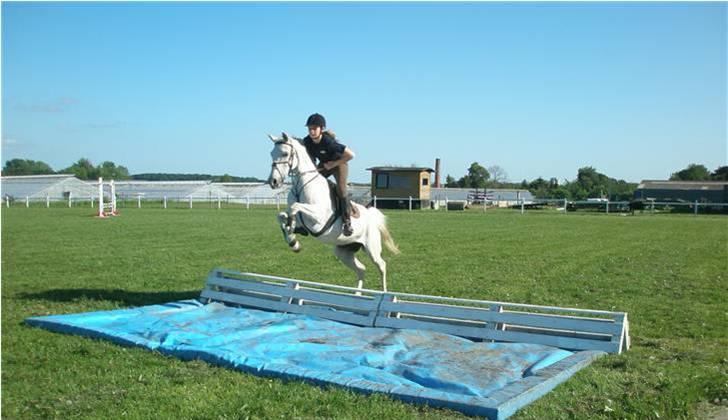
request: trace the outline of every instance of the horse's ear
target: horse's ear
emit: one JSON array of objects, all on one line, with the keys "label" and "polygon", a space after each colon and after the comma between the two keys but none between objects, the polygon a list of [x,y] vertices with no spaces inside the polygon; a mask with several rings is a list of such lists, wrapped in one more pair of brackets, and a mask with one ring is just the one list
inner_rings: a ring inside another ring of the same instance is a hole
[{"label": "horse's ear", "polygon": [[288,141],[289,141],[289,137],[287,133],[283,132],[282,131],[281,135],[283,139],[283,140]]},{"label": "horse's ear", "polygon": [[275,142],[278,140],[270,134],[268,134],[269,139],[274,142]]}]

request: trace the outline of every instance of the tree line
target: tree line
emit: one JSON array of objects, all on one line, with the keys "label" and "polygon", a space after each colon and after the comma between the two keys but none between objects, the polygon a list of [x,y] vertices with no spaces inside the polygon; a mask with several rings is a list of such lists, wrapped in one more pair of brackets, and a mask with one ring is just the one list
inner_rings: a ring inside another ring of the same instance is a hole
[{"label": "tree line", "polygon": [[[582,200],[588,198],[607,198],[611,200],[628,200],[632,198],[637,184],[619,180],[598,172],[595,168],[588,166],[578,169],[576,179],[560,181],[556,178],[546,179],[539,177],[531,181],[524,180],[519,183],[509,182],[506,171],[498,165],[485,167],[476,162],[472,162],[465,175],[457,180],[448,174],[444,186],[452,188],[473,188],[476,193],[487,188],[522,189],[529,190],[536,198],[566,198],[572,200]],[[94,180],[102,177],[106,179],[125,180],[174,181],[205,180],[215,182],[264,182],[254,177],[240,177],[227,174],[219,175],[197,174],[151,173],[130,175],[128,169],[111,161],[105,161],[95,166],[89,159],[82,158],[68,167],[55,172],[46,162],[23,159],[7,160],[1,172],[4,176],[21,175],[71,174],[82,180]],[[690,164],[686,168],[672,173],[669,179],[676,181],[728,181],[728,166],[722,166],[711,172],[704,164]]]},{"label": "tree line", "polygon": [[22,159],[7,160],[1,172],[5,176],[38,175],[65,174],[71,174],[82,180],[95,180],[101,177],[106,179],[123,180],[173,181],[179,181],[202,180],[216,182],[264,182],[254,177],[240,177],[227,174],[220,175],[196,174],[150,173],[130,175],[126,166],[118,165],[111,161],[105,161],[98,165],[94,165],[89,159],[81,158],[70,166],[55,172],[46,162]]},{"label": "tree line", "polygon": [[[496,165],[487,168],[474,161],[464,176],[457,180],[450,175],[446,176],[445,187],[454,188],[473,188],[477,194],[479,189],[493,188],[516,189],[524,189],[529,191],[537,198],[564,198],[572,200],[583,200],[587,198],[607,198],[614,201],[631,200],[638,183],[632,183],[610,177],[599,172],[594,168],[590,166],[579,168],[576,177],[573,181],[565,180],[560,183],[558,179],[553,177],[547,180],[541,177],[529,182],[525,179],[519,183],[508,182],[506,171]],[[722,166],[711,172],[704,165],[696,164],[690,164],[685,169],[672,173],[669,179],[675,181],[728,181],[728,166]]]}]

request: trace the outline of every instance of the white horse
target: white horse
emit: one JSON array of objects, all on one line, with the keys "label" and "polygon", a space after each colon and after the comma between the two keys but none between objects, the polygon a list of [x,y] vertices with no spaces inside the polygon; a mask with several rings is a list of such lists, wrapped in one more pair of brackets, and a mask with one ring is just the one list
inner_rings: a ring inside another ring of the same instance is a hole
[{"label": "white horse", "polygon": [[354,233],[349,237],[342,235],[342,223],[340,217],[336,217],[335,206],[332,202],[328,182],[318,171],[301,140],[283,133],[281,138],[269,137],[275,143],[271,153],[272,167],[268,182],[272,189],[281,187],[289,175],[293,184],[288,195],[288,210],[277,215],[285,240],[294,252],[300,251],[300,243],[296,236],[296,229],[303,229],[323,243],[333,245],[333,251],[337,258],[356,273],[358,281],[358,289],[362,288],[366,268],[356,257],[356,253],[362,246],[380,272],[383,291],[387,291],[386,274],[386,262],[381,258],[382,244],[397,255],[399,251],[386,226],[385,216],[376,208],[368,208],[352,202],[358,212],[360,217],[352,217],[351,224]]}]

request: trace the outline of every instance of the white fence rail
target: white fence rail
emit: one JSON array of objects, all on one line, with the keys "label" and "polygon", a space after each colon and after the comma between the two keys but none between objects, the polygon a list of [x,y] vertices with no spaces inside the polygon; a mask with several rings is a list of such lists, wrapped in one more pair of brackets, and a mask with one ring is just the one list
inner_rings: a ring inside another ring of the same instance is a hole
[{"label": "white fence rail", "polygon": [[[431,209],[443,211],[468,208],[485,212],[495,209],[509,209],[524,214],[531,210],[553,210],[566,213],[577,211],[588,211],[608,214],[632,212],[629,201],[608,201],[549,199],[515,200],[485,200],[479,201],[451,200],[446,196],[428,200],[410,196],[404,197],[383,197],[360,195],[351,199],[360,204],[385,209],[397,209],[411,211],[422,209]],[[286,209],[287,197],[283,195],[265,197],[257,196],[232,196],[198,197],[164,196],[160,198],[146,198],[140,194],[117,194],[117,209],[146,208],[171,209],[180,208],[192,209],[197,208],[235,208],[240,209],[265,208]],[[19,207],[85,207],[94,208],[99,206],[98,196],[76,196],[69,194],[65,197],[11,197],[5,196],[1,197],[2,208]],[[728,203],[661,201],[644,201],[642,207],[634,211],[651,214],[670,212],[701,214],[728,213]]]}]

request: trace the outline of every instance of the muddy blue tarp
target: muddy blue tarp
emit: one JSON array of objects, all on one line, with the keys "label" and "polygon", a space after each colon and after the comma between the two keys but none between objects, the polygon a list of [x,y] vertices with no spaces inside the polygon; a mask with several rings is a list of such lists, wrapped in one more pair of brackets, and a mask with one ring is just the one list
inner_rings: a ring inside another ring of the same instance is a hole
[{"label": "muddy blue tarp", "polygon": [[[460,337],[429,331],[406,329],[370,328],[354,326],[309,316],[230,307],[219,303],[202,304],[195,299],[172,303],[109,311],[27,318],[26,323],[54,331],[105,339],[121,344],[139,346],[188,360],[197,359],[255,374],[307,380],[322,384],[333,384],[365,392],[383,392],[404,400],[451,408],[472,414],[503,418],[543,394],[591,360],[594,352],[577,355],[569,351],[536,344],[474,342]],[[524,398],[517,390],[531,390]]]}]

